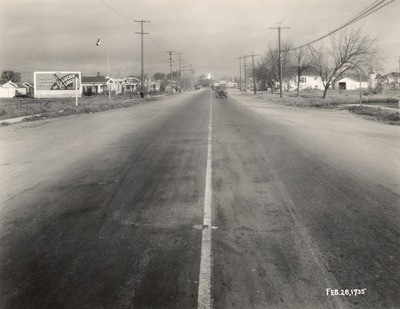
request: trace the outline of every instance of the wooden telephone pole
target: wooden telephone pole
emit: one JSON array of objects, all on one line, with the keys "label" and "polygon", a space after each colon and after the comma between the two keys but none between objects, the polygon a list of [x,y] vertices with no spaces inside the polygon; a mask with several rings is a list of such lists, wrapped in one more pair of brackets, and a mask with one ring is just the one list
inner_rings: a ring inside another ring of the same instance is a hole
[{"label": "wooden telephone pole", "polygon": [[277,29],[278,31],[278,45],[279,63],[279,73],[280,91],[280,98],[282,98],[282,86],[283,82],[282,65],[281,44],[281,30],[284,29],[290,29],[290,27],[281,27],[279,24],[278,27],[272,27],[268,29]]},{"label": "wooden telephone pole", "polygon": [[143,39],[143,35],[148,34],[150,33],[148,33],[143,31],[143,25],[144,23],[148,23],[151,21],[139,20],[135,20],[133,21],[141,24],[141,30],[140,32],[136,32],[136,34],[140,34],[141,36],[141,84],[142,82],[141,90],[142,94],[144,91],[144,50]]},{"label": "wooden telephone pole", "polygon": [[243,57],[237,57],[239,58],[235,58],[239,60],[239,88],[241,92],[242,90],[242,66],[241,61]]},{"label": "wooden telephone pole", "polygon": [[173,85],[172,68],[172,64],[174,61],[172,59],[172,54],[175,52],[171,50],[170,51],[166,51],[169,55],[169,59],[168,61],[170,65],[170,78],[171,94],[173,94]]}]

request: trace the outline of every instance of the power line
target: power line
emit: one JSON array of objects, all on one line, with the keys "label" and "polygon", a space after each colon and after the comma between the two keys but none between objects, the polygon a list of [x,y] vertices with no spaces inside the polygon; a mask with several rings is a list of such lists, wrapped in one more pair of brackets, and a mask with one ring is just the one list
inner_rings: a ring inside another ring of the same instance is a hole
[{"label": "power line", "polygon": [[290,11],[279,20],[278,21],[277,23],[281,23],[283,20],[284,19],[294,14],[300,6],[302,6],[306,0],[303,0],[303,1]]},{"label": "power line", "polygon": [[147,16],[138,9],[135,6],[130,0],[121,0],[125,2],[128,8],[129,9],[135,14],[136,14],[142,18],[143,19],[150,19]]},{"label": "power line", "polygon": [[329,36],[350,25],[360,20],[381,9],[391,3],[395,1],[396,0],[390,0],[389,2],[385,3],[383,3],[387,0],[377,0],[379,1],[375,1],[360,12],[358,13],[345,23],[339,27],[320,37],[312,41],[302,45],[292,48],[285,50],[286,51],[291,51],[305,47],[313,44]]},{"label": "power line", "polygon": [[131,19],[132,21],[133,17],[127,14],[122,11],[122,12],[111,5],[104,0],[100,0],[102,3],[117,15],[124,21],[131,25],[132,25]]}]

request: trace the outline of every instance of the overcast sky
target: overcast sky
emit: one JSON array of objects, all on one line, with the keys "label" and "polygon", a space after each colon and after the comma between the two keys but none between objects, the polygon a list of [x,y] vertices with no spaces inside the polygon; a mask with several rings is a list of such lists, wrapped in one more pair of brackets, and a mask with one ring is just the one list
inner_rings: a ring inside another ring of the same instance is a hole
[{"label": "overcast sky", "polygon": [[[77,70],[84,74],[107,73],[107,56],[109,56],[110,70],[111,76],[140,75],[140,35],[134,33],[140,30],[140,25],[131,21],[143,19],[152,21],[144,25],[144,31],[150,33],[144,37],[145,58],[145,71],[151,75],[156,72],[169,72],[167,49],[183,53],[182,57],[187,65],[192,65],[197,75],[204,73],[213,73],[217,79],[224,75],[231,76],[238,76],[239,64],[235,58],[247,53],[262,54],[269,44],[276,44],[277,31],[268,28],[277,26],[278,21],[291,29],[281,31],[283,40],[289,40],[297,45],[307,42],[325,34],[343,23],[374,1],[370,0],[198,0],[6,0],[0,0],[0,72],[10,68],[15,71],[24,72],[23,77],[27,80],[33,80],[33,71],[55,71]],[[398,70],[400,51],[400,8],[399,1],[395,1],[384,8],[356,23],[365,33],[379,38],[382,52],[384,73]],[[95,40],[102,37],[102,44],[98,47]],[[179,64],[175,61],[174,70]]]}]

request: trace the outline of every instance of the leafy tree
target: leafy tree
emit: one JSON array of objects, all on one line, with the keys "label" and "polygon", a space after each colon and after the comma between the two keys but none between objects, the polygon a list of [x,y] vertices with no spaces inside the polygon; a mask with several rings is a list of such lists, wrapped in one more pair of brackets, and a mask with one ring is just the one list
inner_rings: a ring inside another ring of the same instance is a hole
[{"label": "leafy tree", "polygon": [[21,81],[21,73],[12,71],[13,70],[5,70],[7,71],[3,71],[2,75],[1,73],[0,81],[5,83],[6,82],[11,81],[17,83]]},{"label": "leafy tree", "polygon": [[153,78],[155,80],[164,80],[166,78],[166,74],[165,73],[157,72],[158,73],[154,73]]},{"label": "leafy tree", "polygon": [[210,84],[211,86],[212,80],[207,78],[206,75],[203,74],[198,77],[198,79],[197,84],[202,86],[203,87],[208,87]]},{"label": "leafy tree", "polygon": [[[178,71],[172,71],[172,79],[175,81],[177,81],[177,78],[179,74],[178,75]],[[167,79],[171,79],[171,73],[168,73],[166,76]]]}]

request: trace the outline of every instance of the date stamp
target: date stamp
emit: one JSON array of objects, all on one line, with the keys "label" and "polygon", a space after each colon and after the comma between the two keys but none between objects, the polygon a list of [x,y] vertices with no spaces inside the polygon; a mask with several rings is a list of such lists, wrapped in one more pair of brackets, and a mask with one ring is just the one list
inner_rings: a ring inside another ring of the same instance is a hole
[{"label": "date stamp", "polygon": [[363,295],[365,294],[367,290],[366,288],[358,289],[336,289],[326,288],[326,295],[329,296],[356,296]]}]

